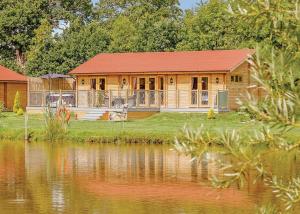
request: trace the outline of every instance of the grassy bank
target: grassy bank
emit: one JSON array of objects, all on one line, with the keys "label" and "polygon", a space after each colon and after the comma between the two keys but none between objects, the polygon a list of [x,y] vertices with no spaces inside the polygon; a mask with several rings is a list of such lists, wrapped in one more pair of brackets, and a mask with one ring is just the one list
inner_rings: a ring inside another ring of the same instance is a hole
[{"label": "grassy bank", "polygon": [[[217,118],[212,120],[208,120],[206,114],[198,114],[192,113],[188,114],[178,113],[161,113],[145,119],[123,122],[93,121],[81,121],[71,120],[70,126],[68,130],[68,134],[64,137],[66,141],[83,142],[123,142],[134,143],[138,142],[151,143],[168,143],[174,140],[174,136],[179,135],[180,130],[185,124],[194,128],[199,127],[202,123],[208,129],[214,131],[216,133],[225,129],[237,129],[242,133],[252,132],[260,127],[259,123],[251,121],[236,113],[228,113],[217,115]],[[13,140],[24,140],[24,116],[17,116],[12,113],[4,113],[0,120],[0,139]],[[43,140],[44,132],[44,121],[42,115],[29,115],[29,128],[32,139],[38,141]],[[294,130],[291,134],[291,138],[300,138],[300,128]]]}]

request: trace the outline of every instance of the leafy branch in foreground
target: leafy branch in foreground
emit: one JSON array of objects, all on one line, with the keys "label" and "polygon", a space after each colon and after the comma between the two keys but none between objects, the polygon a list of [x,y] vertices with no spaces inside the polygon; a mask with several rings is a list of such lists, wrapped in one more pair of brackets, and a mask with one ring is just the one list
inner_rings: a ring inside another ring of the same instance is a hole
[{"label": "leafy branch in foreground", "polygon": [[272,188],[273,192],[277,198],[279,198],[284,202],[286,209],[286,210],[290,210],[294,205],[300,202],[300,178],[292,178],[287,184],[281,179],[277,178],[277,176],[273,176],[272,178],[266,178],[265,181],[266,185],[267,185]]},{"label": "leafy branch in foreground", "polygon": [[[196,132],[190,129],[184,128],[185,136],[182,141],[177,139],[175,143],[175,147],[177,151],[190,155],[194,158],[201,158],[203,153],[212,151],[211,148],[216,147],[220,147],[222,153],[230,158],[230,162],[219,161],[220,168],[223,172],[221,176],[210,178],[214,187],[221,188],[226,188],[235,184],[241,189],[250,179],[251,175],[255,172],[255,178],[254,183],[260,180],[268,187],[272,190],[274,194],[284,202],[284,211],[291,211],[300,201],[300,178],[294,177],[289,180],[279,180],[270,167],[266,166],[266,158],[270,152],[290,152],[300,147],[300,142],[295,140],[291,140],[287,137],[291,130],[295,128],[299,122],[297,119],[297,111],[300,105],[299,98],[299,86],[294,83],[296,79],[296,71],[293,63],[285,64],[285,60],[276,60],[276,57],[281,57],[285,54],[278,52],[271,61],[265,60],[261,55],[258,48],[258,53],[255,58],[250,59],[254,78],[259,86],[264,91],[265,96],[260,99],[249,93],[247,99],[238,102],[242,105],[244,111],[248,114],[254,115],[257,120],[263,125],[261,129],[253,134],[245,136],[240,135],[236,130],[225,131],[212,139],[213,134],[204,130],[203,125]],[[262,213],[269,211],[275,213],[280,213],[280,209],[274,209],[268,208],[258,211]],[[283,74],[286,69],[291,72]]]}]

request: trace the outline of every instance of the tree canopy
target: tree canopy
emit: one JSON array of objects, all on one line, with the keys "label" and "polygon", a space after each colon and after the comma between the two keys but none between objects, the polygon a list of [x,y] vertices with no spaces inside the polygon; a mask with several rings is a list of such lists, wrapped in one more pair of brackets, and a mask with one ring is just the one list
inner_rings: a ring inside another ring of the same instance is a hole
[{"label": "tree canopy", "polygon": [[[178,0],[102,0],[94,6],[90,0],[59,0],[55,1],[41,0],[32,1],[28,0],[1,0],[0,5],[0,63],[26,74],[36,76],[51,72],[66,73],[98,53],[109,52],[163,51],[194,50],[232,49],[241,48],[254,48],[257,43],[262,43],[279,48],[288,47],[292,51],[297,51],[299,42],[295,35],[288,35],[284,33],[286,28],[299,28],[298,23],[291,19],[291,14],[283,13],[293,6],[291,1],[272,1],[270,8],[267,13],[257,15],[255,9],[262,1],[233,0],[229,1],[219,0],[211,0],[200,4],[193,10],[182,11]],[[245,18],[235,14],[241,8],[247,8],[250,15]],[[267,18],[271,16],[279,18],[276,26]],[[288,22],[280,21],[281,16]]]}]

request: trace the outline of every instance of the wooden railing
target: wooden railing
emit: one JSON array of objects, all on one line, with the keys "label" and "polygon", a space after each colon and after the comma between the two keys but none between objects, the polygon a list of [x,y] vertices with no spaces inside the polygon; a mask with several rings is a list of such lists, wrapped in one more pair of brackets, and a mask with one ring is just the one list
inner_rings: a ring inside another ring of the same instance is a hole
[{"label": "wooden railing", "polygon": [[182,108],[220,108],[220,104],[224,109],[228,107],[228,95],[227,91],[190,90],[103,90],[80,90],[76,91],[29,91],[28,103],[30,107],[41,107],[49,105],[53,107],[60,105],[64,105],[70,107],[102,108],[121,108],[125,105],[128,105],[128,108],[171,108],[175,109]]}]

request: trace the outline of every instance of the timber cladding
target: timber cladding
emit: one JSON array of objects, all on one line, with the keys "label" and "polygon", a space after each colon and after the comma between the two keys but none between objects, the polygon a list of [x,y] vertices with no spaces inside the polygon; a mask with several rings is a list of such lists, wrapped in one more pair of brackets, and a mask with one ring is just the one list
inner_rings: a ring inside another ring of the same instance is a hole
[{"label": "timber cladding", "polygon": [[22,108],[25,110],[27,105],[27,83],[25,82],[19,82],[21,83],[13,82],[0,82],[0,102],[2,102],[7,110],[13,110],[14,98],[16,94],[18,90],[20,94],[20,99]]},{"label": "timber cladding", "polygon": [[245,98],[247,91],[247,87],[250,86],[251,81],[251,77],[248,63],[246,62],[245,62],[233,71],[232,72],[227,74],[226,79],[227,84],[227,88],[229,92],[229,109],[231,110],[235,110],[239,108],[239,106],[237,103],[237,99],[243,100]]}]

